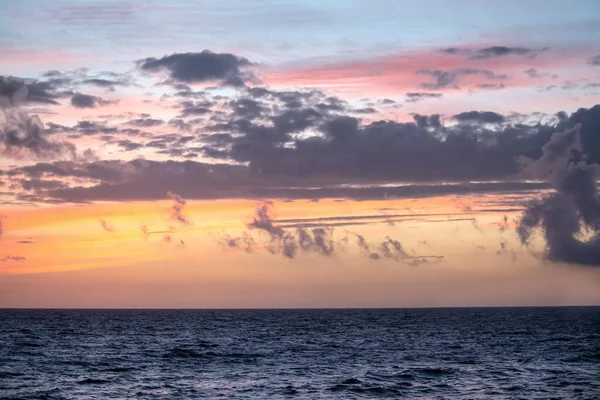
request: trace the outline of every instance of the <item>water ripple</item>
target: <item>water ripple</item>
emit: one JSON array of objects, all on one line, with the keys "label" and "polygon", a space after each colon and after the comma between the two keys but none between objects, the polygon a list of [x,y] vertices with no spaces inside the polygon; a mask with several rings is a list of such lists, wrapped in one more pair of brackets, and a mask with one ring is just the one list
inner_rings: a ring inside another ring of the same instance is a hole
[{"label": "water ripple", "polygon": [[222,310],[185,311],[180,310],[0,310],[0,399],[158,399],[219,398],[242,399],[268,398],[329,399],[364,398],[463,399],[599,399],[600,392],[600,307],[575,308],[437,309],[409,310],[266,310],[262,311]]}]

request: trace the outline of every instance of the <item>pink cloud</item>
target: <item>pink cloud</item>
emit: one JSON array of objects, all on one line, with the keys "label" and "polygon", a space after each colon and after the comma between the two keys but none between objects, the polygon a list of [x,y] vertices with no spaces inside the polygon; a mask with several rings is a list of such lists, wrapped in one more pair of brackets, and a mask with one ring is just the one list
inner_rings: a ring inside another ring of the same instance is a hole
[{"label": "pink cloud", "polygon": [[[420,85],[427,82],[435,82],[434,78],[426,73],[416,74],[419,70],[454,72],[467,69],[493,72],[497,75],[507,75],[507,79],[490,79],[484,72],[463,74],[457,77],[455,83],[462,89],[475,88],[479,85],[502,84],[506,87],[517,87],[538,86],[552,79],[550,75],[542,79],[531,78],[524,73],[525,69],[534,68],[550,72],[554,69],[577,65],[579,58],[546,51],[533,58],[511,56],[482,59],[470,59],[464,56],[442,53],[436,50],[428,50],[403,53],[370,59],[347,61],[296,68],[289,67],[267,69],[263,78],[265,83],[272,86],[308,86],[335,89],[340,91],[379,94],[428,90]],[[442,91],[456,91],[452,84],[442,89]]]},{"label": "pink cloud", "polygon": [[55,68],[80,62],[85,59],[89,61],[89,57],[87,57],[59,50],[31,50],[11,48],[0,48],[0,67],[9,69],[11,67],[35,65],[36,68]]}]

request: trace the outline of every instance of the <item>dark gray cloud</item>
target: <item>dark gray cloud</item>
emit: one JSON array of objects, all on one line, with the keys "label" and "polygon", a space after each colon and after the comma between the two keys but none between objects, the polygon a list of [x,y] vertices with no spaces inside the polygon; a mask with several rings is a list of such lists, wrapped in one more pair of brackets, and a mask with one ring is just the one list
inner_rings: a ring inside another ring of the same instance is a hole
[{"label": "dark gray cloud", "polygon": [[254,79],[254,76],[249,72],[243,69],[252,65],[250,61],[245,58],[226,53],[214,53],[208,50],[205,50],[199,53],[177,53],[157,59],[153,57],[147,58],[137,61],[137,65],[141,70],[151,72],[159,72],[164,71],[168,73],[171,80],[175,82],[190,83],[195,83],[217,81],[224,85],[235,86],[235,87],[244,86],[246,82]]},{"label": "dark gray cloud", "polygon": [[490,90],[500,90],[505,88],[505,85],[503,84],[477,84],[475,87],[479,89]]},{"label": "dark gray cloud", "polygon": [[38,116],[31,116],[19,108],[20,103],[25,101],[28,91],[25,81],[10,82],[2,81],[0,88],[0,112],[3,117],[0,121],[0,141],[4,155],[11,158],[32,157],[42,159],[52,159],[65,157],[76,159],[76,149],[73,143],[49,140],[44,133],[44,127]]},{"label": "dark gray cloud", "polygon": [[587,63],[590,65],[595,66],[600,66],[600,55],[599,55],[592,57],[588,59]]},{"label": "dark gray cloud", "polygon": [[552,139],[543,148],[542,157],[525,163],[527,173],[532,171],[536,174],[547,174],[554,184],[554,192],[544,197],[532,201],[524,211],[517,230],[522,243],[528,244],[533,231],[537,228],[541,228],[546,244],[546,257],[552,261],[595,266],[600,266],[600,198],[598,194],[597,183],[598,165],[587,163],[582,155],[583,144],[581,143],[580,124],[573,128],[553,135]]},{"label": "dark gray cloud", "polygon": [[[314,106],[318,111],[326,113],[329,112],[341,112],[345,111],[352,112],[353,110],[349,107],[349,104],[345,101],[338,98],[329,96]],[[305,101],[309,99],[304,98],[302,101],[307,102]]]},{"label": "dark gray cloud", "polygon": [[[286,229],[281,227],[275,217],[275,211],[272,202],[266,201],[257,207],[252,221],[246,225],[250,231],[256,231],[267,235],[266,249],[271,253],[282,255],[287,258],[293,259],[301,252],[318,254],[327,257],[334,257],[338,252],[348,250],[349,246],[348,234],[338,239],[334,239],[334,228],[319,226],[312,228],[298,227],[294,229]],[[441,256],[421,256],[409,255],[404,249],[400,242],[388,236],[382,242],[377,244],[374,252],[362,235],[354,233],[358,240],[357,244],[359,249],[371,259],[376,260],[387,258],[399,262],[407,262],[414,265],[427,262],[431,259],[441,259]],[[249,232],[245,232],[241,237],[226,236],[220,240],[229,248],[241,248],[245,247],[247,252],[251,252],[256,242]]]},{"label": "dark gray cloud", "polygon": [[455,114],[452,118],[460,122],[471,122],[483,124],[494,124],[501,123],[505,121],[505,117],[502,115],[494,112],[488,111],[471,111],[469,112],[464,112],[459,114]]},{"label": "dark gray cloud", "polygon": [[59,105],[58,99],[69,94],[64,92],[57,92],[58,88],[61,84],[53,80],[49,81],[27,80],[20,78],[9,76],[0,76],[0,96],[6,104],[0,104],[0,107],[14,105],[18,103],[36,103],[50,105]]},{"label": "dark gray cloud", "polygon": [[[344,101],[333,97],[328,97],[321,92],[316,91],[304,92],[276,92],[261,88],[247,89],[250,98],[243,97],[228,104],[229,109],[228,113],[222,115],[219,122],[206,128],[210,131],[231,134],[231,143],[227,148],[236,161],[245,162],[293,140],[294,137],[309,129],[314,129],[323,123],[342,112],[370,112],[375,111],[366,109],[354,110],[348,107]],[[207,146],[203,151],[207,153],[212,152],[222,157],[224,150],[222,146],[210,150]]]},{"label": "dark gray cloud", "polygon": [[71,97],[71,105],[72,105],[77,108],[93,108],[95,107],[97,102],[97,98],[93,96],[79,93],[76,94]]},{"label": "dark gray cloud", "polygon": [[214,133],[216,134],[212,134],[204,135],[202,137],[202,141],[206,143],[215,143],[221,145],[225,145],[233,142],[234,137],[230,134],[228,133]]},{"label": "dark gray cloud", "polygon": [[71,106],[78,108],[94,108],[97,106],[107,105],[112,103],[111,101],[105,100],[99,97],[80,93],[75,93],[71,98]]},{"label": "dark gray cloud", "polygon": [[128,129],[119,129],[115,127],[109,127],[102,121],[81,120],[72,126],[67,126],[51,123],[46,124],[45,133],[49,135],[62,134],[69,134],[69,137],[90,136],[103,134],[104,135],[110,135],[119,133],[132,136],[143,136],[141,132]]},{"label": "dark gray cloud", "polygon": [[[24,84],[26,91],[24,97],[19,102],[47,105],[58,105],[61,98],[72,96],[74,92],[70,90],[71,82],[69,79],[61,78],[53,78],[45,80],[30,79],[8,76],[0,76],[0,95],[5,101],[15,95],[22,96],[23,91],[22,87]],[[14,93],[9,95],[15,87],[21,87],[21,94]]]},{"label": "dark gray cloud", "polygon": [[467,57],[467,58],[476,60],[494,58],[514,55],[532,58],[542,52],[550,49],[548,47],[537,49],[521,47],[499,46],[492,46],[478,49],[453,47],[440,49],[441,53],[463,56]]},{"label": "dark gray cloud", "polygon": [[591,164],[600,164],[600,135],[597,134],[600,132],[600,105],[596,105],[588,109],[582,107],[569,116],[563,114],[558,123],[555,130],[560,132],[573,127],[576,124],[581,124],[580,132],[581,142],[583,147],[583,151],[587,154],[587,161]]},{"label": "dark gray cloud", "polygon": [[63,83],[61,80],[39,81],[35,80],[29,80],[27,83],[28,93],[25,100],[29,103],[36,103],[48,105],[56,105],[61,104],[56,100],[69,96],[73,93],[67,90],[63,91],[59,90]]},{"label": "dark gray cloud", "polygon": [[[296,257],[299,251],[310,253],[314,253],[329,257],[334,255],[336,251],[336,244],[333,238],[333,228],[316,227],[312,229],[298,228],[294,230],[287,230],[275,225],[275,216],[273,204],[267,201],[257,207],[253,220],[247,224],[248,229],[262,233],[267,234],[268,240],[266,246],[269,252],[273,254],[280,254],[287,258],[292,259]],[[224,239],[229,247],[241,247],[243,244],[249,252],[249,247],[254,245],[255,241],[247,231],[242,237],[232,238],[228,236]]]},{"label": "dark gray cloud", "polygon": [[354,234],[356,238],[357,244],[360,250],[370,258],[374,260],[378,260],[380,259],[380,255],[379,254],[372,251],[370,245],[367,241],[364,236],[357,233],[352,233]]},{"label": "dark gray cloud", "polygon": [[222,244],[229,248],[238,248],[242,249],[248,253],[252,253],[255,249],[256,243],[255,239],[247,232],[243,232],[241,236],[234,237],[227,235],[220,240]]},{"label": "dark gray cloud", "polygon": [[[208,129],[219,132],[226,141],[215,146],[208,140],[206,146],[214,148],[222,158],[225,150],[233,161],[248,162],[252,172],[262,176],[269,175],[308,177],[335,175],[341,180],[354,181],[363,179],[372,182],[387,180],[469,180],[506,179],[519,173],[515,159],[521,156],[532,158],[538,157],[543,146],[557,128],[585,121],[582,133],[584,144],[592,157],[600,155],[598,137],[594,133],[600,123],[600,106],[580,110],[565,120],[543,124],[528,125],[501,114],[483,111],[474,111],[457,114],[456,119],[469,124],[445,125],[438,115],[426,116],[414,115],[414,122],[377,121],[363,125],[359,119],[343,115],[319,113],[302,100],[296,100],[294,109],[284,109],[273,114],[263,115],[252,121],[232,118],[229,122],[216,124]],[[308,130],[310,135],[298,136]]]},{"label": "dark gray cloud", "polygon": [[[79,70],[63,72],[57,71],[49,71],[45,73],[42,79],[29,79],[7,76],[0,76],[0,92],[9,90],[10,86],[14,86],[21,82],[25,84],[27,92],[23,102],[46,105],[58,105],[60,99],[67,98],[71,98],[72,105],[79,107],[91,107],[96,106],[110,103],[100,98],[79,93],[76,89],[79,85],[89,85],[114,90],[115,86],[129,86],[133,84],[130,77],[124,74],[119,74],[108,72],[100,73],[100,75],[90,76],[87,69],[79,69]],[[6,98],[7,96],[0,94],[0,96]],[[105,79],[102,77],[108,77],[111,79]]]},{"label": "dark gray cloud", "polygon": [[87,78],[82,80],[81,79],[81,84],[99,87],[113,91],[118,87],[126,87],[131,86],[131,81],[124,79],[119,80],[98,78]]},{"label": "dark gray cloud", "polygon": [[374,261],[385,259],[391,259],[397,262],[404,262],[410,265],[419,265],[424,263],[428,263],[433,260],[440,260],[444,258],[443,256],[433,255],[411,255],[407,252],[399,241],[387,236],[383,241],[374,244],[367,241],[364,236],[355,232],[352,232],[356,239],[356,245],[361,252],[370,259]]},{"label": "dark gray cloud", "polygon": [[503,80],[508,78],[508,76],[503,74],[497,74],[489,70],[473,68],[460,68],[446,71],[439,70],[421,69],[414,72],[418,75],[428,75],[432,77],[434,81],[421,83],[421,87],[432,90],[437,90],[447,88],[458,88],[458,81],[461,76],[474,75],[478,75],[490,80]]},{"label": "dark gray cloud", "polygon": [[471,58],[476,59],[483,59],[506,56],[511,55],[518,55],[525,56],[534,57],[541,52],[548,50],[548,48],[536,49],[520,47],[496,46],[492,46],[490,47],[483,48],[475,51]]},{"label": "dark gray cloud", "polygon": [[[176,97],[186,98],[193,99],[203,99],[207,97],[207,92],[202,90],[198,91],[194,91],[188,86],[180,83],[178,84],[172,84],[171,86],[178,91],[172,94],[171,96]],[[168,94],[163,96],[169,96]]]},{"label": "dark gray cloud", "polygon": [[23,189],[27,191],[40,192],[47,190],[51,190],[68,187],[66,184],[58,180],[46,179],[42,179],[37,178],[33,179],[24,179],[20,181],[20,184]]},{"label": "dark gray cloud", "polygon": [[24,81],[13,77],[8,77],[0,76],[0,107],[9,107],[14,106],[23,101],[26,97],[28,93],[27,87],[24,83]]},{"label": "dark gray cloud", "polygon": [[262,117],[262,115],[269,111],[267,104],[250,98],[239,98],[241,99],[232,100],[229,104],[232,110],[232,115],[238,118],[246,118],[250,120]]},{"label": "dark gray cloud", "polygon": [[91,73],[89,69],[85,68],[78,68],[80,69],[63,71],[54,70],[46,72],[43,76],[46,79],[41,83],[49,83],[55,85],[59,85],[65,88],[72,90],[80,85],[97,87],[113,91],[118,87],[127,87],[135,85],[134,79],[127,73],[118,73],[109,71],[97,72]]},{"label": "dark gray cloud", "polygon": [[265,202],[256,208],[255,213],[253,219],[250,223],[246,224],[249,229],[253,229],[261,231],[268,233],[271,237],[278,238],[282,236],[285,232],[283,229],[274,225],[275,216],[272,202]]},{"label": "dark gray cloud", "polygon": [[[522,118],[484,111],[469,111],[453,116],[459,124],[447,123],[438,115],[413,115],[413,122],[375,121],[367,123],[349,115],[353,111],[345,102],[317,91],[276,91],[257,87],[240,90],[235,98],[173,100],[174,106],[181,110],[203,107],[210,111],[205,118],[174,120],[170,126],[181,126],[186,132],[153,135],[123,124],[112,127],[102,121],[79,121],[77,125],[69,127],[53,124],[45,131],[73,135],[101,135],[97,138],[129,152],[143,148],[181,160],[205,156],[217,160],[222,164],[202,163],[190,161],[148,161],[144,160],[38,164],[21,170],[29,181],[42,170],[47,170],[45,179],[69,180],[69,187],[41,188],[46,199],[61,201],[160,199],[170,190],[186,198],[317,198],[321,197],[367,199],[429,196],[457,193],[508,192],[532,190],[549,187],[546,183],[517,181],[519,167],[515,160],[520,157],[536,159],[555,131],[582,121],[582,140],[591,160],[600,156],[597,131],[600,118],[600,106],[584,109],[550,122],[529,125],[521,122]],[[163,124],[163,121],[145,115],[132,120],[141,127]],[[384,187],[378,184],[401,181],[413,184]],[[494,179],[501,183],[469,183]],[[127,115],[122,120],[136,117]]]},{"label": "dark gray cloud", "polygon": [[303,251],[311,251],[324,256],[332,256],[335,251],[336,245],[332,237],[333,233],[333,228],[317,227],[309,231],[302,228],[297,228],[298,241],[300,246]]},{"label": "dark gray cloud", "polygon": [[559,85],[552,85],[542,86],[538,88],[539,91],[543,91],[562,90],[569,90],[581,88],[586,88],[586,86],[582,86],[570,80],[568,80],[563,82]]},{"label": "dark gray cloud", "polygon": [[192,124],[190,124],[181,119],[175,118],[177,119],[172,119],[168,121],[168,125],[176,128],[183,131],[188,131],[192,129]]},{"label": "dark gray cloud", "polygon": [[201,100],[197,101],[183,101],[181,104],[181,110],[178,118],[196,117],[200,117],[205,116],[213,112],[212,108],[215,104],[214,102],[206,100]]},{"label": "dark gray cloud", "polygon": [[128,121],[127,123],[128,125],[132,125],[138,127],[152,127],[159,126],[164,124],[164,121],[160,119],[148,118],[139,118],[141,119],[136,119]]},{"label": "dark gray cloud", "polygon": [[357,114],[374,114],[379,112],[374,108],[372,107],[363,107],[365,108],[361,108],[349,110],[350,113]]},{"label": "dark gray cloud", "polygon": [[122,83],[121,82],[104,79],[94,78],[90,78],[88,79],[84,79],[81,83],[107,88],[112,88],[115,86],[122,85]]},{"label": "dark gray cloud", "polygon": [[435,114],[427,116],[427,115],[414,114],[413,117],[415,123],[417,127],[422,129],[427,128],[436,130],[442,128],[442,123],[439,114]]},{"label": "dark gray cloud", "polygon": [[548,75],[547,73],[540,73],[537,69],[533,68],[530,68],[526,70],[523,72],[531,78],[542,78]]},{"label": "dark gray cloud", "polygon": [[389,258],[393,259],[397,261],[401,259],[411,258],[408,254],[404,249],[402,245],[399,241],[393,239],[387,236],[384,241],[380,245],[380,252],[385,258]]},{"label": "dark gray cloud", "polygon": [[273,220],[275,219],[273,206],[271,202],[266,202],[257,207],[255,213],[253,220],[247,224],[248,229],[257,231],[268,235],[267,250],[273,254],[281,254],[288,258],[295,258],[298,250],[297,240],[293,235],[282,228],[275,225]]},{"label": "dark gray cloud", "polygon": [[[358,119],[345,116],[322,116],[311,111],[295,114],[294,124],[262,125],[239,120],[227,127],[236,134],[231,145],[231,158],[236,161],[249,162],[252,170],[264,174],[275,174],[305,176],[324,174],[334,174],[341,177],[353,178],[416,180],[447,179],[454,180],[487,178],[505,176],[515,172],[514,159],[520,153],[537,152],[554,129],[548,126],[535,127],[511,126],[499,131],[486,129],[482,127],[448,127],[439,123],[439,119],[415,116],[415,123],[399,123],[391,121],[377,121],[363,126]],[[302,139],[294,138],[290,134],[308,128],[318,128],[319,135]],[[483,141],[485,135],[492,137],[496,143],[488,144]]]},{"label": "dark gray cloud", "polygon": [[57,100],[64,97],[68,97],[71,93],[70,91],[65,91],[59,92],[55,86],[55,82],[30,81],[27,85],[27,96],[25,100],[29,103],[36,103],[50,105],[56,105],[60,104]]},{"label": "dark gray cloud", "polygon": [[409,92],[411,93],[406,93],[406,101],[414,103],[425,99],[439,98],[443,97],[443,95],[439,93],[416,92],[415,92]]},{"label": "dark gray cloud", "polygon": [[[236,160],[240,155],[249,162],[249,166],[229,164],[210,164],[191,162],[135,160],[130,162],[116,161],[99,161],[91,163],[48,163],[19,168],[14,171],[33,178],[45,175],[47,180],[68,177],[89,179],[93,184],[47,191],[47,195],[65,201],[160,199],[168,189],[188,198],[244,197],[249,198],[332,198],[379,199],[394,197],[413,197],[468,193],[529,191],[548,187],[546,183],[512,181],[520,170],[515,160],[520,156],[537,158],[555,130],[555,125],[502,125],[491,130],[479,124],[445,126],[437,115],[429,116],[414,115],[415,123],[378,122],[360,126],[359,120],[349,117],[326,117],[326,123],[315,126],[320,137],[292,138],[285,132],[299,123],[296,119],[292,125],[287,118],[278,127],[253,124],[243,126],[241,133],[237,122],[229,133],[218,133],[200,136],[208,147],[197,150],[222,159]],[[162,135],[145,145],[168,151],[184,137],[180,135]],[[599,107],[581,110],[569,117],[565,116],[558,124],[568,124],[576,120],[594,121]],[[416,183],[394,187],[381,187],[377,183],[409,180]],[[595,145],[594,131],[582,129],[583,138],[589,137],[590,143],[586,147]],[[246,143],[250,152],[240,154],[234,147]],[[502,180],[502,182],[479,183],[459,182],[486,179]],[[183,156],[195,147],[177,147]],[[438,180],[460,181],[453,184],[433,184]],[[338,183],[356,183],[355,187],[340,187]],[[360,183],[369,183],[361,188]],[[220,147],[211,148],[214,143]]]},{"label": "dark gray cloud", "polygon": [[122,150],[127,151],[134,151],[144,147],[144,144],[131,141],[132,140],[125,139],[123,140],[111,141],[110,143],[114,144],[121,148]]}]

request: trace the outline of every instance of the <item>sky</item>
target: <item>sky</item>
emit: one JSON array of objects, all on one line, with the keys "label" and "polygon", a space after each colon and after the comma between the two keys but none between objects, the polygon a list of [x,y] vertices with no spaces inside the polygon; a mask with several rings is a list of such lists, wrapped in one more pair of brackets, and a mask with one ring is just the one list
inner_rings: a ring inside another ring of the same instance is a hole
[{"label": "sky", "polygon": [[600,305],[600,200],[596,186],[600,149],[600,4],[596,1],[467,1],[308,0],[202,1],[0,0],[0,307],[135,308],[454,307],[461,306]]}]

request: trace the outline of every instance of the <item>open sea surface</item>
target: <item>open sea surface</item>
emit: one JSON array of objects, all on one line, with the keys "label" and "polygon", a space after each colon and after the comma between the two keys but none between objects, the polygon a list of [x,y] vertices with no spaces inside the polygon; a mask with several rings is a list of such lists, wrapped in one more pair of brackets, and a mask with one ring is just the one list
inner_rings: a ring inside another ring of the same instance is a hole
[{"label": "open sea surface", "polygon": [[366,309],[362,310],[0,310],[0,399],[239,399],[289,398],[306,399],[396,398],[419,399],[600,399],[600,307],[567,307],[559,308]]}]

